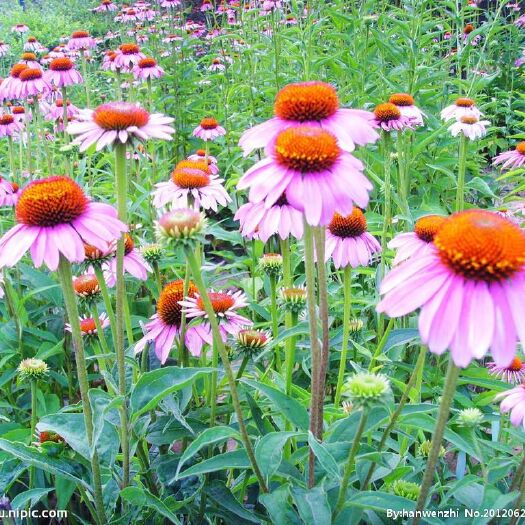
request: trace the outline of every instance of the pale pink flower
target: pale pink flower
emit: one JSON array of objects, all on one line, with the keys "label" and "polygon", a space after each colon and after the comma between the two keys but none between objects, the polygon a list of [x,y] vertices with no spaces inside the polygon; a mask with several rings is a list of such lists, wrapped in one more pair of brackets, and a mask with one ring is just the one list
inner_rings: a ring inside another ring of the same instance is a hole
[{"label": "pale pink flower", "polygon": [[77,31],[73,32],[67,44],[67,48],[72,51],[92,49],[96,47],[96,43],[95,39],[90,36],[89,32],[85,31]]},{"label": "pale pink flower", "polygon": [[424,255],[433,248],[432,240],[447,218],[439,215],[428,215],[420,218],[415,222],[414,232],[407,232],[396,235],[388,244],[388,248],[396,250],[396,254],[392,264],[396,265],[412,257],[420,257]]},{"label": "pale pink flower", "polygon": [[515,149],[510,151],[504,152],[495,157],[493,161],[493,165],[502,164],[501,169],[509,169],[518,168],[522,167],[525,163],[525,141],[517,144]]},{"label": "pale pink flower", "polygon": [[165,73],[162,67],[158,65],[156,60],[152,58],[144,58],[139,60],[132,70],[135,79],[141,80],[145,80],[162,77]]},{"label": "pale pink flower", "polygon": [[321,128],[333,134],[337,139],[339,146],[345,151],[353,151],[357,144],[361,146],[376,142],[379,136],[374,127],[374,115],[368,111],[342,108],[339,107],[339,100],[335,89],[329,84],[322,82],[305,82],[286,85],[277,95],[274,104],[274,111],[275,117],[244,132],[239,141],[240,146],[246,156],[255,149],[268,147],[275,139],[278,133],[291,127],[307,125]]},{"label": "pale pink flower", "polygon": [[398,107],[400,112],[402,116],[409,118],[415,126],[422,126],[424,123],[423,119],[425,115],[415,104],[414,98],[410,95],[405,93],[397,93],[392,95],[391,95],[388,102],[393,104]]},{"label": "pale pink flower", "polygon": [[[241,291],[234,292],[208,291],[208,295],[215,313],[219,322],[219,329],[222,340],[226,343],[228,335],[236,336],[239,330],[253,325],[253,322],[237,313],[236,310],[248,306],[246,295]],[[210,324],[200,295],[196,292],[193,297],[187,297],[182,301],[179,302],[188,319],[193,321],[200,320],[200,324],[192,325],[200,340],[201,349],[204,344],[213,345],[213,338]]]},{"label": "pale pink flower", "polygon": [[67,129],[68,133],[79,136],[75,139],[75,143],[80,145],[80,151],[84,151],[95,143],[97,151],[107,146],[111,146],[117,142],[126,143],[136,140],[147,140],[153,138],[170,140],[174,130],[170,125],[174,119],[160,114],[150,114],[138,105],[126,102],[114,102],[101,105],[95,110],[85,109],[80,111],[75,122],[70,123]]},{"label": "pale pink flower", "polygon": [[363,208],[367,205],[372,185],[363,173],[364,166],[359,160],[339,146],[336,136],[320,127],[304,126],[290,127],[280,132],[267,149],[268,156],[257,163],[245,173],[238,183],[238,189],[250,188],[249,200],[256,204],[264,201],[267,208],[275,204],[284,192],[289,203],[295,208],[303,212],[309,225],[328,225],[335,213],[350,215],[355,204]]},{"label": "pale pink flower", "polygon": [[257,238],[266,243],[272,235],[278,235],[282,240],[287,239],[290,235],[298,239],[302,238],[303,234],[303,221],[302,212],[296,209],[288,203],[284,193],[271,207],[267,208],[263,201],[255,204],[249,201],[241,206],[235,214],[234,219],[240,222],[241,230],[241,234],[245,237],[252,239]]},{"label": "pale pink flower", "polygon": [[390,271],[382,281],[380,291],[383,297],[376,310],[392,317],[404,316],[419,308],[419,333],[422,341],[432,352],[440,355],[449,347],[456,366],[465,367],[474,359],[481,359],[490,350],[494,361],[500,366],[508,366],[515,356],[517,339],[525,344],[525,270],[525,233],[515,224],[492,212],[481,210],[470,210],[451,215],[434,236],[433,248],[422,255],[410,258]]},{"label": "pale pink flower", "polygon": [[468,98],[458,98],[455,103],[446,107],[441,111],[440,115],[442,120],[446,121],[451,120],[458,119],[464,116],[471,117],[475,117],[479,119],[482,114],[475,104],[475,100]]},{"label": "pale pink flower", "polygon": [[510,421],[513,426],[522,426],[525,430],[525,385],[522,384],[511,389],[496,395],[495,400],[498,401],[503,400],[500,405],[500,409],[501,413],[506,413],[510,412]]},{"label": "pale pink flower", "polygon": [[44,262],[51,271],[57,269],[61,254],[71,262],[81,262],[85,259],[84,242],[105,250],[108,243],[118,238],[128,228],[117,217],[116,210],[109,205],[90,201],[80,186],[68,177],[50,177],[31,182],[21,191],[15,209],[17,224],[3,236],[0,242],[0,267],[14,266],[29,248],[35,266],[40,267]]},{"label": "pale pink flower", "polygon": [[369,265],[374,255],[381,252],[381,244],[367,230],[367,224],[366,219],[362,211],[358,208],[354,208],[352,213],[347,216],[335,215],[326,230],[325,262],[332,258],[335,268],[339,269],[348,266],[355,268],[359,266],[365,266]]},{"label": "pale pink flower", "polygon": [[211,140],[215,140],[217,138],[226,134],[226,130],[220,125],[216,119],[211,117],[208,117],[201,120],[200,124],[193,131],[193,136],[205,141]]},{"label": "pale pink flower", "polygon": [[201,160],[188,160],[177,163],[169,181],[156,184],[153,202],[154,206],[158,208],[171,204],[173,209],[184,208],[190,206],[197,208],[218,210],[218,205],[227,206],[231,199],[222,185],[223,180],[212,174],[208,163]]},{"label": "pale pink flower", "polygon": [[453,124],[448,129],[452,136],[457,136],[461,133],[470,140],[475,140],[483,137],[487,134],[486,126],[490,125],[490,122],[486,120],[478,120],[478,118],[474,116],[462,116]]},{"label": "pale pink flower", "polygon": [[50,84],[52,84],[59,88],[82,83],[83,81],[82,75],[75,69],[73,61],[66,57],[53,59],[50,63],[49,69],[46,73],[46,78]]}]

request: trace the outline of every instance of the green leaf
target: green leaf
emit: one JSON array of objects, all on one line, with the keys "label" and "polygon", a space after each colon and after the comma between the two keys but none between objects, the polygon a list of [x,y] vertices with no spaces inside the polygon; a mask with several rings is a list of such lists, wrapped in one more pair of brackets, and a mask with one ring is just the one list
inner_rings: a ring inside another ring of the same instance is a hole
[{"label": "green leaf", "polygon": [[337,480],[341,479],[338,466],[336,461],[331,453],[327,449],[325,445],[317,440],[310,430],[308,433],[308,442],[312,450],[319,461],[324,470],[330,475],[332,479]]},{"label": "green leaf", "polygon": [[309,419],[307,411],[304,406],[297,401],[278,390],[265,384],[247,379],[242,379],[242,382],[252,387],[257,389],[267,396],[276,407],[278,411],[284,415],[290,422],[300,429],[307,431],[309,424]]},{"label": "green leaf", "polygon": [[135,420],[142,414],[154,408],[163,398],[193,382],[196,378],[213,371],[213,368],[181,368],[173,366],[154,370],[143,374],[135,386],[132,393],[130,402],[133,415],[131,419]]},{"label": "green leaf", "polygon": [[291,492],[300,516],[305,525],[312,525],[327,524],[331,523],[331,510],[327,498],[327,493],[320,487],[315,487],[309,490],[303,489],[298,487],[294,487]]},{"label": "green leaf", "polygon": [[37,488],[25,491],[19,494],[11,501],[11,505],[14,509],[18,509],[23,508],[27,506],[33,507],[45,496],[55,488],[51,487],[49,488]]},{"label": "green leaf", "polygon": [[231,427],[223,426],[208,428],[203,432],[189,445],[180,458],[176,473],[173,479],[170,483],[175,481],[178,479],[179,473],[182,467],[187,461],[189,459],[205,446],[213,444],[232,438],[239,440],[241,440],[240,434]]},{"label": "green leaf", "polygon": [[298,432],[270,432],[262,437],[257,444],[255,448],[255,457],[262,473],[268,481],[278,469],[282,460],[283,448],[289,438],[300,435]]},{"label": "green leaf", "polygon": [[233,468],[240,469],[247,469],[251,467],[247,454],[244,450],[237,450],[218,455],[192,466],[181,473],[179,473],[179,479],[191,476]]},{"label": "green leaf", "polygon": [[377,491],[375,492],[368,491],[366,492],[359,492],[349,497],[345,505],[346,506],[359,507],[365,509],[372,510],[376,512],[385,513],[389,510],[397,511],[400,512],[404,510],[409,511],[414,510],[416,504],[414,501],[392,494]]},{"label": "green leaf", "polygon": [[89,486],[81,477],[81,467],[78,463],[74,463],[71,459],[65,460],[50,457],[37,451],[32,447],[27,446],[21,443],[16,443],[10,442],[4,439],[0,438],[0,449],[10,454],[28,464],[55,475],[62,476],[71,480],[82,484],[86,490],[90,490]]},{"label": "green leaf", "polygon": [[143,488],[135,487],[127,487],[120,492],[121,498],[136,507],[147,507],[152,509],[172,523],[179,525],[181,524],[180,520],[170,510],[162,501],[147,490]]},{"label": "green leaf", "polygon": [[218,480],[212,480],[206,487],[206,493],[211,500],[217,505],[223,508],[231,515],[236,518],[235,523],[237,523],[241,520],[245,522],[260,524],[261,520],[248,511],[233,495],[223,482]]},{"label": "green leaf", "polygon": [[273,525],[301,525],[301,522],[289,499],[289,491],[287,485],[283,485],[270,493],[260,495],[259,498],[260,502],[265,506],[267,510]]}]

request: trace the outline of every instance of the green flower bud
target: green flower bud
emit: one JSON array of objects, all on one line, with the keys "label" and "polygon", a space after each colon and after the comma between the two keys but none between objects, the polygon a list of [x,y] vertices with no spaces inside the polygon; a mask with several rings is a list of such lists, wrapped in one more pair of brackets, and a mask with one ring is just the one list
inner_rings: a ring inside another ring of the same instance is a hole
[{"label": "green flower bud", "polygon": [[34,358],[29,358],[22,361],[19,365],[18,369],[19,375],[19,379],[23,381],[27,379],[33,380],[37,380],[41,379],[47,375],[48,371],[48,365],[42,360]]}]

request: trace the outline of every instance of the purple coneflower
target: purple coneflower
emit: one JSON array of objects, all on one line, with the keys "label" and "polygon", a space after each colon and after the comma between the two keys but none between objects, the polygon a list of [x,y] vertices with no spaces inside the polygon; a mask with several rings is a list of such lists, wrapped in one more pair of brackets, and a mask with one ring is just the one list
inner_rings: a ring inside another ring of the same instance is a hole
[{"label": "purple coneflower", "polygon": [[509,169],[522,167],[525,163],[525,141],[524,141],[517,144],[514,150],[504,152],[495,157],[493,161],[494,165],[502,164],[501,169]]},{"label": "purple coneflower", "polygon": [[73,32],[67,44],[67,48],[71,51],[75,51],[91,49],[96,47],[96,43],[95,39],[90,36],[89,32],[81,30],[79,31]]},{"label": "purple coneflower", "polygon": [[500,366],[508,366],[515,356],[517,339],[525,343],[525,303],[523,299],[525,292],[525,233],[514,223],[492,212],[481,210],[469,210],[453,214],[441,227],[433,239],[433,249],[418,257],[412,257],[389,272],[381,284],[382,300],[376,309],[392,317],[400,317],[420,308],[419,330],[422,341],[432,352],[440,355],[449,347],[456,366],[465,367],[474,359],[481,359],[490,348],[494,361]]},{"label": "purple coneflower", "polygon": [[[142,339],[135,345],[135,354],[141,353],[149,342],[154,342],[155,352],[162,365],[166,362],[176,337],[180,337],[182,310],[180,303],[184,298],[184,280],[176,280],[166,285],[161,292],[157,304],[157,312],[144,327],[146,333]],[[201,340],[197,335],[194,327],[187,327],[185,333],[185,344],[192,355],[198,357],[200,353],[202,346]],[[190,280],[187,291],[187,298],[193,298],[197,292],[196,286]]]},{"label": "purple coneflower", "polygon": [[367,230],[367,224],[366,219],[363,213],[360,209],[355,207],[350,215],[344,217],[336,213],[326,230],[326,243],[325,262],[332,258],[335,268],[339,269],[348,266],[355,268],[359,266],[367,266],[371,261],[374,254],[381,252],[381,245]]},{"label": "purple coneflower", "polygon": [[501,393],[496,396],[495,401],[503,400],[500,405],[500,412],[505,413],[510,412],[510,421],[513,426],[522,426],[525,430],[525,385],[522,384],[512,389]]},{"label": "purple coneflower", "polygon": [[[146,281],[148,277],[148,272],[154,271],[135,247],[134,241],[130,235],[126,232],[125,236],[124,259],[124,272],[128,273],[137,279],[144,281]],[[108,265],[108,270],[106,277],[107,284],[111,287],[116,284],[117,258],[115,257],[110,259]]]},{"label": "purple coneflower", "polygon": [[29,248],[35,266],[40,267],[44,261],[50,270],[57,270],[60,253],[71,262],[81,262],[85,259],[84,243],[88,243],[102,250],[106,248],[108,243],[118,238],[128,228],[117,217],[116,210],[107,204],[93,202],[88,199],[81,187],[68,177],[55,176],[31,182],[21,191],[15,210],[17,224],[0,239],[0,267],[15,265]]},{"label": "purple coneflower", "polygon": [[457,136],[461,133],[470,140],[475,140],[483,137],[487,134],[486,126],[490,125],[490,122],[486,120],[480,120],[475,116],[465,116],[465,115],[458,118],[458,120],[448,128],[452,136]]},{"label": "purple coneflower", "polygon": [[278,235],[282,240],[287,239],[290,235],[298,239],[302,238],[303,234],[303,222],[302,213],[289,204],[284,193],[271,207],[267,208],[263,202],[256,203],[248,202],[242,205],[237,211],[234,218],[240,222],[241,230],[241,234],[245,237],[252,239],[257,238],[266,243],[272,235]]},{"label": "purple coneflower", "polygon": [[388,244],[388,248],[396,250],[396,254],[392,264],[396,265],[412,257],[419,257],[425,255],[428,251],[433,249],[433,240],[436,234],[448,218],[437,215],[428,215],[420,218],[415,222],[414,232],[407,232],[396,235]]},{"label": "purple coneflower", "polygon": [[192,206],[196,208],[209,209],[217,212],[218,205],[227,206],[231,199],[222,185],[223,180],[212,174],[207,162],[200,160],[186,160],[178,163],[172,174],[170,181],[156,184],[153,202],[155,207],[160,208],[170,203],[174,209]]},{"label": "purple coneflower", "polygon": [[55,58],[50,62],[49,69],[46,73],[46,77],[49,83],[54,85],[59,88],[82,83],[83,81],[82,75],[75,69],[73,61],[66,57],[61,58]]},{"label": "purple coneflower", "polygon": [[17,121],[13,115],[9,114],[0,115],[0,137],[4,137],[7,136],[11,137],[22,130],[23,126],[21,122]]},{"label": "purple coneflower", "polygon": [[152,58],[143,58],[138,61],[138,63],[134,66],[132,71],[135,79],[142,80],[146,80],[154,78],[158,78],[163,77],[165,73],[162,67],[158,65],[156,60]]},{"label": "purple coneflower", "polygon": [[388,102],[398,107],[401,113],[401,115],[409,118],[415,126],[420,126],[424,125],[423,118],[425,115],[415,104],[414,98],[410,95],[406,93],[398,93],[391,95]]},{"label": "purple coneflower", "polygon": [[469,117],[473,116],[479,119],[482,114],[475,104],[475,100],[468,98],[458,98],[455,103],[446,107],[441,111],[440,115],[442,120],[446,121],[455,119],[457,120],[462,117],[465,116]]},{"label": "purple coneflower", "polygon": [[279,133],[291,127],[307,125],[313,127],[319,127],[335,136],[341,149],[348,151],[354,151],[356,144],[362,146],[369,143],[374,143],[379,137],[374,128],[374,115],[368,111],[340,108],[337,93],[332,85],[322,82],[303,82],[290,84],[281,89],[275,98],[273,118],[244,132],[239,141],[239,145],[243,150],[245,155],[258,148],[264,148],[271,144]]},{"label": "purple coneflower", "polygon": [[[236,336],[241,329],[252,326],[252,321],[238,314],[236,310],[247,306],[247,299],[244,293],[241,291],[234,292],[208,291],[208,295],[214,311],[219,323],[219,331],[224,342],[226,342],[228,335]],[[201,349],[204,344],[213,345],[213,337],[211,327],[207,315],[205,311],[203,302],[199,294],[195,293],[193,297],[187,297],[178,303],[183,307],[183,311],[189,320],[195,320],[202,319],[201,323],[193,326],[200,340]]]},{"label": "purple coneflower", "polygon": [[124,143],[131,142],[136,139],[141,140],[147,140],[151,138],[170,140],[174,130],[170,125],[174,119],[160,114],[151,114],[136,104],[125,102],[106,103],[93,110],[88,109],[80,110],[77,116],[77,120],[68,125],[67,132],[78,136],[74,142],[80,145],[80,151],[84,151],[95,143],[97,151],[118,142]]},{"label": "purple coneflower", "polygon": [[142,59],[147,57],[140,51],[140,47],[134,43],[126,43],[120,45],[118,49],[116,50],[114,60],[113,58],[114,66],[122,69],[123,70],[131,70]]},{"label": "purple coneflower", "polygon": [[305,126],[292,126],[280,132],[267,151],[268,156],[257,163],[245,173],[238,183],[238,189],[250,188],[249,200],[255,204],[264,201],[267,208],[272,207],[284,192],[288,201],[293,207],[303,212],[308,223],[313,226],[329,224],[335,213],[343,215],[352,214],[354,203],[363,208],[367,206],[372,185],[363,173],[363,163],[339,146],[336,136],[319,126]]},{"label": "purple coneflower", "polygon": [[525,383],[525,363],[519,358],[516,356],[508,366],[498,366],[494,361],[487,364],[490,374],[508,383],[520,384]]},{"label": "purple coneflower", "polygon": [[374,110],[374,122],[376,126],[387,132],[398,131],[402,131],[406,129],[413,129],[416,124],[412,119],[404,115],[399,107],[392,103],[388,102],[386,103],[378,104]]},{"label": "purple coneflower", "polygon": [[226,131],[223,127],[219,125],[218,121],[214,118],[210,117],[205,117],[207,118],[202,119],[199,125],[193,131],[193,136],[197,137],[204,141],[212,141],[221,136],[225,135]]}]

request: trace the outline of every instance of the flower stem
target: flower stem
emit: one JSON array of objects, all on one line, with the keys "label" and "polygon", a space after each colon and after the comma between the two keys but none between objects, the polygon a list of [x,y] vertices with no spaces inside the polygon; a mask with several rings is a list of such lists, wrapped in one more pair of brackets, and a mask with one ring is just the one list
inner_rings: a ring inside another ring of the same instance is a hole
[{"label": "flower stem", "polygon": [[[273,274],[269,276],[270,288],[271,310],[272,331],[272,335],[274,339],[278,337],[279,333],[279,329],[277,301],[277,285],[276,278]],[[280,373],[282,367],[280,354],[280,350],[279,345],[276,345],[274,350],[275,360],[275,367],[276,371]]]},{"label": "flower stem", "polygon": [[346,500],[346,495],[348,488],[351,475],[354,469],[355,458],[359,448],[361,437],[364,431],[368,415],[366,408],[363,408],[361,414],[360,420],[353,441],[345,467],[337,501],[333,516],[335,519],[342,509]]},{"label": "flower stem", "polygon": [[[317,408],[319,395],[319,375],[321,363],[321,349],[319,344],[316,308],[316,294],[314,253],[313,229],[304,219],[304,247],[305,273],[307,292],[307,303],[310,334],[311,364],[311,390],[310,423],[309,428],[313,435],[317,438]],[[315,482],[314,473],[315,455],[310,448],[309,463],[309,488],[313,487]]]},{"label": "flower stem", "polygon": [[[386,442],[390,435],[390,433],[394,427],[410,395],[410,391],[415,383],[421,370],[423,369],[426,355],[426,348],[422,346],[414,369],[411,375],[397,407],[391,417],[388,425],[384,431],[377,448],[377,454],[381,453]],[[361,490],[366,491],[371,480],[373,474],[377,465],[376,461],[373,461],[370,466]]]},{"label": "flower stem", "polygon": [[228,381],[233,404],[243,442],[254,473],[259,483],[260,489],[263,493],[267,493],[268,489],[264,478],[256,460],[252,444],[249,437],[243,416],[235,379],[229,360],[228,355],[220,334],[218,322],[210,300],[207,291],[201,272],[200,265],[191,247],[186,247],[185,252],[193,277],[203,303],[213,334],[214,344],[221,358]]},{"label": "flower stem", "polygon": [[385,272],[385,266],[387,239],[391,223],[391,138],[389,133],[384,131],[382,135],[383,139],[383,157],[384,179],[383,183],[384,193],[384,209],[383,226],[381,238],[381,252],[380,275],[383,279]]},{"label": "flower stem", "polygon": [[348,349],[351,306],[351,266],[347,265],[343,271],[343,291],[344,295],[343,318],[343,336],[337,383],[334,401],[334,406],[338,407],[340,402],[347,357]]},{"label": "flower stem", "polygon": [[[30,439],[35,439],[37,420],[37,401],[38,389],[37,380],[33,379],[30,383],[31,389],[31,419],[30,426],[31,430]],[[29,483],[29,489],[34,488],[34,484],[36,471],[36,467],[31,467],[29,473],[30,480]]]},{"label": "flower stem", "polygon": [[[431,448],[427,462],[419,496],[417,501],[416,512],[424,509],[427,503],[427,499],[432,485],[443,436],[455,390],[460,371],[454,364],[451,358],[449,363],[437,422],[433,435]],[[413,521],[413,525],[418,525],[421,520],[421,512],[418,512]]]},{"label": "flower stem", "polygon": [[105,308],[109,318],[110,324],[113,340],[114,348],[118,347],[117,346],[116,341],[116,320],[111,300],[105,279],[102,271],[100,265],[94,265],[95,275],[99,284]]},{"label": "flower stem", "polygon": [[[124,276],[124,235],[117,241],[116,288],[116,356],[118,373],[119,393],[125,400],[120,410],[121,429],[121,443],[123,458],[123,468],[122,489],[129,485],[129,477],[130,467],[127,411],[125,353],[124,328],[124,321],[126,317],[126,310],[125,306],[126,294]],[[118,218],[127,225],[127,205],[128,183],[126,173],[126,145],[117,141],[115,148],[115,169]]]},{"label": "flower stem", "polygon": [[509,525],[517,525],[519,518],[523,516],[522,511],[523,513],[523,505],[525,502],[525,476],[522,480],[520,487],[520,491],[517,499],[514,506],[515,512],[511,520]]},{"label": "flower stem", "polygon": [[102,492],[101,473],[97,450],[93,446],[93,420],[92,409],[88,395],[89,386],[87,372],[87,368],[81,331],[77,304],[73,287],[73,280],[71,266],[70,262],[61,255],[58,270],[64,297],[65,306],[71,327],[73,347],[77,368],[78,379],[83,407],[83,412],[88,444],[92,448],[91,465],[92,469],[94,498],[97,515],[99,523],[106,523]]},{"label": "flower stem", "polygon": [[462,132],[460,135],[459,149],[458,164],[458,174],[457,189],[455,205],[455,212],[464,211],[464,188],[465,184],[466,162],[467,138]]}]

